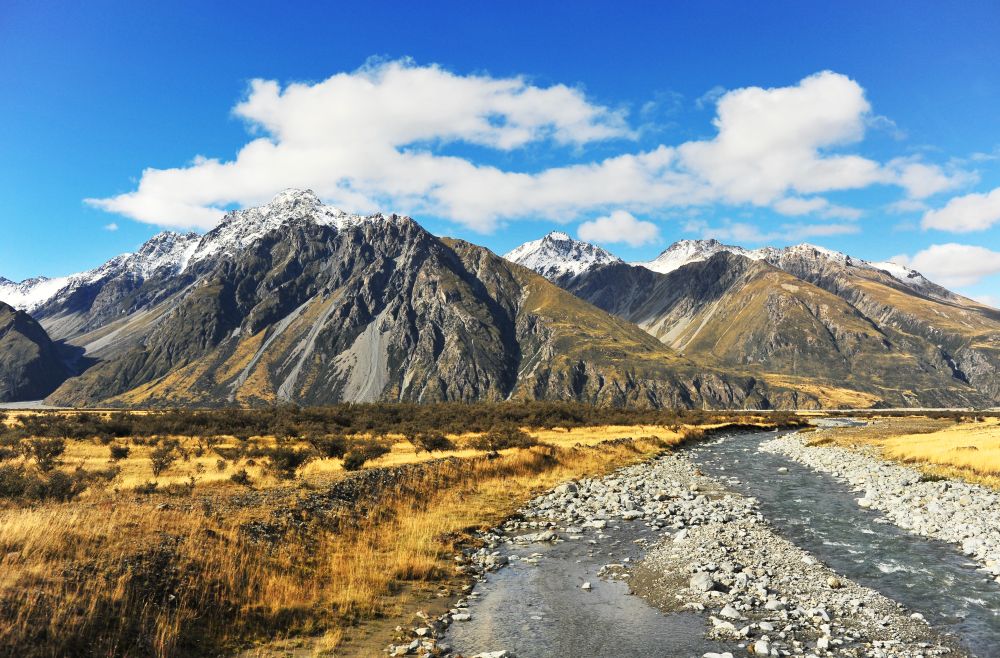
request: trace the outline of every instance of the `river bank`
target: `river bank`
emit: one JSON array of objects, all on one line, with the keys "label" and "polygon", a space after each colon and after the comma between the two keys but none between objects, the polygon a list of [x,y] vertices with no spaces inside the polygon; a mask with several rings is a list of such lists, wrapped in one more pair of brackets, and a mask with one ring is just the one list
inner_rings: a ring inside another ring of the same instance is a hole
[{"label": "river bank", "polygon": [[[606,477],[565,483],[522,508],[523,519],[510,522],[490,536],[486,549],[458,557],[498,569],[511,562],[525,574],[546,570],[546,552],[531,547],[575,543],[584,549],[576,560],[594,565],[595,578],[561,587],[581,615],[586,616],[589,594],[619,588],[618,604],[630,594],[616,579],[625,582],[651,606],[657,607],[661,626],[681,620],[686,631],[698,626],[703,640],[680,651],[656,634],[645,647],[617,655],[723,655],[734,652],[773,655],[920,656],[963,655],[952,643],[895,602],[820,564],[814,556],[777,535],[762,515],[754,498],[738,494],[721,479],[705,476],[686,454],[672,454],[615,472]],[[540,635],[564,642],[566,620],[533,612],[530,600],[505,612],[497,603],[511,588],[495,584],[501,576],[492,575],[437,623],[445,641],[390,646],[391,653],[435,651],[465,655],[562,655],[538,653]],[[579,656],[596,655],[585,644],[586,636],[615,635],[615,628],[594,626],[581,633],[580,625],[570,624]],[[504,632],[511,627],[529,632]]]}]

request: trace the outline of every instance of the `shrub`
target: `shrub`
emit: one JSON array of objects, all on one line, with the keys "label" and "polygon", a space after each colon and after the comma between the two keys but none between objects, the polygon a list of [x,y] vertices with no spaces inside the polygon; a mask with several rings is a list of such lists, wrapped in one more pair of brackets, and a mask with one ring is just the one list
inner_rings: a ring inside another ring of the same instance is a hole
[{"label": "shrub", "polygon": [[492,428],[487,432],[473,439],[470,443],[474,449],[496,453],[502,450],[512,448],[528,448],[538,444],[537,439],[520,428],[512,424],[502,424]]},{"label": "shrub", "polygon": [[345,455],[343,463],[343,469],[350,471],[355,471],[361,469],[367,461],[376,459],[390,452],[390,447],[382,443],[371,441],[364,441],[358,443]]},{"label": "shrub", "polygon": [[295,449],[288,447],[278,447],[269,452],[268,470],[281,479],[293,479],[298,469],[309,461],[314,455],[312,451],[304,449]]},{"label": "shrub", "polygon": [[241,470],[231,475],[230,480],[234,483],[245,486],[250,486],[252,483],[251,479],[246,469],[241,469]]},{"label": "shrub", "polygon": [[420,432],[409,432],[406,437],[417,452],[423,451],[428,452],[454,450],[455,445],[444,433],[436,430],[429,430]]},{"label": "shrub", "polygon": [[115,445],[111,445],[109,449],[110,453],[110,459],[113,461],[119,461],[128,457],[130,453],[130,448],[125,445],[117,444]]},{"label": "shrub", "polygon": [[45,438],[39,438],[23,442],[21,445],[26,457],[34,458],[36,464],[41,471],[46,472],[50,471],[56,467],[59,463],[59,458],[66,450],[65,440],[58,438],[47,439]]},{"label": "shrub", "polygon": [[158,487],[158,482],[154,481],[147,481],[145,484],[139,485],[135,487],[135,492],[139,494],[150,495],[156,492]]},{"label": "shrub", "polygon": [[310,438],[309,442],[316,451],[324,458],[343,458],[348,448],[348,442],[342,435],[327,435],[326,436]]},{"label": "shrub", "polygon": [[150,452],[150,458],[153,474],[158,476],[170,468],[177,461],[179,442],[176,440],[163,440]]},{"label": "shrub", "polygon": [[219,458],[216,462],[216,469],[220,472],[224,472],[228,467],[228,462],[224,459]]}]

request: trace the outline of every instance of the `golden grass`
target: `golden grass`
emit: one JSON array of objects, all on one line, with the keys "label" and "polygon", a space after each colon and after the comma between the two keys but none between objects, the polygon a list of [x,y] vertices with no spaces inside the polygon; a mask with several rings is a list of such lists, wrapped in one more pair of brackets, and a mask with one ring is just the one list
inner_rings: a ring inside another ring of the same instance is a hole
[{"label": "golden grass", "polygon": [[878,419],[865,428],[834,429],[817,432],[811,439],[811,443],[835,443],[848,446],[863,445],[875,448],[883,457],[917,467],[924,472],[935,476],[954,477],[1000,489],[1000,419],[988,417],[979,422],[912,417]]},{"label": "golden grass", "polygon": [[[238,464],[216,473],[214,453],[180,462],[157,480],[164,483],[196,477],[198,484],[189,494],[138,496],[128,488],[152,478],[146,446],[135,446],[110,488],[91,492],[74,502],[0,508],[0,653],[14,651],[23,656],[72,655],[218,655],[256,644],[248,655],[284,655],[289,637],[315,654],[376,655],[389,640],[390,629],[417,609],[449,598],[459,583],[451,556],[477,530],[498,524],[532,496],[566,479],[597,474],[640,460],[684,439],[681,433],[664,427],[628,426],[539,431],[538,436],[552,446],[509,451],[492,460],[461,449],[455,457],[403,472],[391,485],[343,509],[313,513],[299,511],[303,499],[315,500],[345,476],[334,459],[311,462],[295,484],[272,479],[256,470],[257,488],[253,493],[224,481]],[[108,448],[94,443],[69,440],[64,468],[107,466]],[[374,466],[395,466],[429,459],[401,441]],[[619,437],[638,437],[633,441],[605,442]],[[182,442],[190,449],[198,441],[189,437]]]}]

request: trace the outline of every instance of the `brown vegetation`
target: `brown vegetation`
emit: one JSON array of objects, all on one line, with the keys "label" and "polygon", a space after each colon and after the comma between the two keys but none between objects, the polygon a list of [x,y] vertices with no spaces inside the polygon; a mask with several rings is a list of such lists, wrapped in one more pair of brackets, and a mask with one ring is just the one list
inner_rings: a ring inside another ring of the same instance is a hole
[{"label": "brown vegetation", "polygon": [[[496,525],[535,493],[570,478],[596,474],[644,458],[682,440],[689,425],[606,426],[526,431],[506,419],[523,411],[491,409],[461,415],[479,429],[481,417],[506,418],[492,433],[526,446],[541,438],[547,446],[510,448],[491,442],[492,459],[473,446],[484,431],[446,435],[451,451],[437,436],[415,439],[422,418],[439,422],[452,405],[444,405],[435,413],[422,412],[394,427],[387,417],[402,418],[402,409],[356,409],[343,412],[290,410],[279,413],[230,412],[230,420],[215,414],[160,414],[24,414],[8,421],[1,444],[9,449],[0,460],[0,653],[24,656],[162,656],[227,654],[256,644],[264,655],[278,638],[300,637],[318,652],[338,647],[338,654],[374,655],[389,638],[364,639],[377,620],[394,620],[431,600],[447,600],[462,581],[449,558],[478,529]],[[376,466],[356,473],[345,472],[351,453]],[[36,453],[35,440],[63,441],[63,451],[47,443]],[[543,413],[536,422],[556,424]]]}]

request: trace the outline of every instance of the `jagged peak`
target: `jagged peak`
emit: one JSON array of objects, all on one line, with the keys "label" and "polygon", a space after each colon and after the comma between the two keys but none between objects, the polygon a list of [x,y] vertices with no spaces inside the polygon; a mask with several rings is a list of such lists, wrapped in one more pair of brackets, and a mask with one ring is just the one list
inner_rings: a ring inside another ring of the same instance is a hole
[{"label": "jagged peak", "polygon": [[531,269],[548,278],[555,278],[567,274],[578,274],[597,266],[622,262],[621,259],[602,248],[587,242],[574,239],[563,231],[552,231],[539,239],[527,242],[505,254],[505,259]]}]

